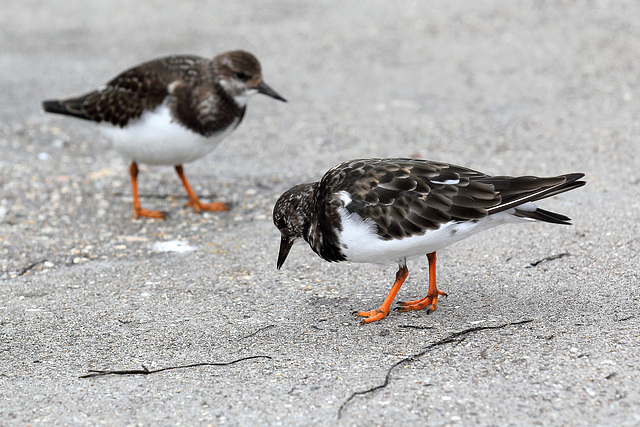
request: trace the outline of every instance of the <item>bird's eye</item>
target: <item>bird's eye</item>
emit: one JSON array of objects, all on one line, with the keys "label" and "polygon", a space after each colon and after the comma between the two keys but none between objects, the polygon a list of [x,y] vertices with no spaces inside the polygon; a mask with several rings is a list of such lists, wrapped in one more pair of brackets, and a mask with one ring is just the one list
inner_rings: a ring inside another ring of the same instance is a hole
[{"label": "bird's eye", "polygon": [[235,72],[236,77],[241,80],[244,81],[249,80],[250,78],[250,76],[244,72],[240,71],[241,72]]}]

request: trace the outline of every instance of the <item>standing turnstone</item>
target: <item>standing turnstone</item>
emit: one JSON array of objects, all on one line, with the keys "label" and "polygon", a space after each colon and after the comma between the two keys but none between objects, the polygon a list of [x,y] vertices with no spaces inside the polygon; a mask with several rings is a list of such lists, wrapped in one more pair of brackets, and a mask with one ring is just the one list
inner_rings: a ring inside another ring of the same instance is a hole
[{"label": "standing turnstone", "polygon": [[281,241],[277,265],[278,270],[282,266],[295,240],[302,237],[317,255],[329,262],[349,261],[383,264],[397,262],[399,266],[394,284],[380,308],[376,310],[356,312],[365,319],[361,323],[368,323],[382,319],[389,313],[392,302],[408,274],[406,259],[426,254],[429,266],[429,284],[427,297],[417,300],[400,303],[399,311],[409,311],[427,308],[429,313],[436,310],[438,297],[445,294],[436,288],[436,251],[476,233],[502,224],[535,220],[559,224],[569,224],[569,217],[538,208],[533,202],[580,187],[585,184],[582,172],[542,178],[531,176],[492,176],[452,164],[413,159],[392,158],[388,159],[362,159],[349,161],[338,165],[328,171],[319,182],[298,185],[285,192],[275,204],[273,216],[274,223],[281,233]]},{"label": "standing turnstone", "polygon": [[102,128],[113,141],[114,149],[131,161],[130,169],[133,197],[134,217],[165,218],[165,212],[142,209],[140,205],[137,182],[138,168],[137,163],[156,165],[173,165],[190,199],[186,206],[192,206],[195,211],[219,211],[228,210],[228,206],[222,202],[207,204],[201,203],[189,184],[183,172],[182,164],[197,160],[212,151],[242,120],[249,97],[258,92],[282,101],[287,101],[262,81],[260,62],[251,54],[244,51],[231,51],[216,56],[213,60],[196,56],[170,56],[152,60],[127,70],[96,90],[78,97],[62,100],[43,101],[43,107],[46,112],[68,115],[100,123]]}]

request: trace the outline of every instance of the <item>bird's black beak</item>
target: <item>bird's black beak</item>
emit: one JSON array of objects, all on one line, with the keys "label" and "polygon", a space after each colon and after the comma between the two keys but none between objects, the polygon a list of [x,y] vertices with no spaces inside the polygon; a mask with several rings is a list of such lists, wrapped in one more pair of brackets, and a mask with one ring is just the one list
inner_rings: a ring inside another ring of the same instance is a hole
[{"label": "bird's black beak", "polygon": [[292,246],[295,241],[295,239],[283,236],[281,238],[279,253],[277,263],[277,269],[280,269],[284,263],[289,253]]},{"label": "bird's black beak", "polygon": [[261,82],[257,85],[256,89],[257,87],[258,92],[266,95],[278,100],[285,102],[287,102],[287,100],[281,96],[269,86],[265,83]]}]

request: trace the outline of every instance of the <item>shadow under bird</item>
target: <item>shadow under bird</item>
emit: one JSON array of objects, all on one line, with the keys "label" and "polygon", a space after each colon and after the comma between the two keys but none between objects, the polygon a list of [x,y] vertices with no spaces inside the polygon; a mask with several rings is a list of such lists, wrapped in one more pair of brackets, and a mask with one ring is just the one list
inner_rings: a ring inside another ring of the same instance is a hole
[{"label": "shadow under bird", "polygon": [[445,163],[417,159],[392,158],[388,159],[359,159],[342,163],[329,170],[320,181],[298,185],[283,193],[276,203],[273,212],[273,220],[282,235],[277,263],[278,270],[282,267],[294,242],[300,238],[306,241],[314,252],[326,261],[333,262],[345,261],[382,264],[395,263],[399,266],[394,284],[379,309],[355,313],[364,318],[362,323],[370,323],[384,318],[389,312],[395,297],[408,275],[407,259],[427,254],[429,269],[429,282],[427,295],[421,299],[399,303],[398,311],[408,311],[426,309],[428,314],[436,310],[439,296],[446,295],[436,287],[436,251],[479,232],[502,224],[537,221],[559,224],[569,224],[570,218],[560,214],[541,209],[534,202],[583,186],[587,182],[578,180],[585,174],[573,173],[550,177],[520,176],[492,176],[467,168]]},{"label": "shadow under bird", "polygon": [[188,203],[196,212],[229,210],[225,203],[201,203],[185,177],[182,164],[197,160],[212,151],[243,119],[249,97],[256,93],[261,93],[281,101],[287,101],[263,81],[260,63],[252,54],[240,50],[223,53],[211,59],[187,55],[176,55],[151,60],[127,70],[96,90],[75,98],[43,101],[43,109],[48,112],[67,115],[99,123],[101,128],[112,140],[114,149],[130,161],[130,172],[133,196],[134,217],[165,218],[166,212],[142,209],[138,195],[138,163],[153,165],[173,165],[189,197]]}]

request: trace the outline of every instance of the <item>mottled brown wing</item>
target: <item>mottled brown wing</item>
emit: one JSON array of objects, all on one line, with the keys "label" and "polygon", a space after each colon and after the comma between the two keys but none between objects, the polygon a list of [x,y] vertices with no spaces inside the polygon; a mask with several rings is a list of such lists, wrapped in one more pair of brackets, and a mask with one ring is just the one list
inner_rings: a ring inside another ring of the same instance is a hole
[{"label": "mottled brown wing", "polygon": [[46,111],[74,116],[97,122],[106,122],[119,126],[124,126],[131,120],[140,117],[143,111],[153,109],[163,102],[168,94],[168,85],[179,80],[190,82],[197,78],[204,59],[194,56],[171,56],[150,61],[123,72],[105,85],[94,91],[79,97],[58,101],[45,101],[44,106]]},{"label": "mottled brown wing", "polygon": [[351,199],[346,209],[374,222],[382,238],[389,239],[423,234],[427,231],[439,228],[441,224],[454,220],[459,221],[474,220],[486,217],[490,208],[501,203],[501,197],[491,184],[475,181],[487,175],[470,169],[448,164],[415,159],[362,159],[344,163],[335,167],[324,176],[320,186],[324,191],[327,208],[325,215],[335,211],[342,202],[336,194],[345,190]]}]

